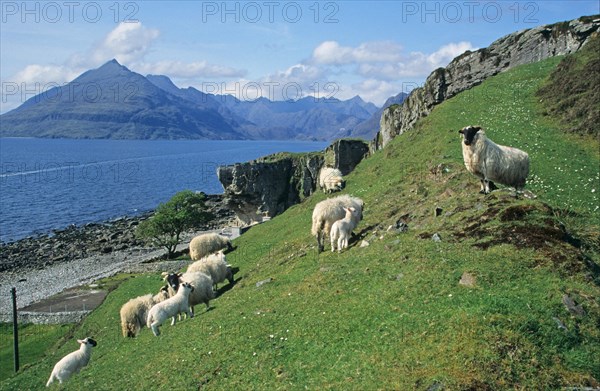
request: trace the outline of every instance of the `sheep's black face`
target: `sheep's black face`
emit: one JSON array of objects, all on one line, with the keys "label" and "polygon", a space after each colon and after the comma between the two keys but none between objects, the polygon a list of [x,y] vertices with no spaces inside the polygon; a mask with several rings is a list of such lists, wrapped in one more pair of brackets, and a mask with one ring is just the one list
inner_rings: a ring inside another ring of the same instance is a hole
[{"label": "sheep's black face", "polygon": [[97,346],[97,342],[93,339],[89,337],[85,339],[84,338],[84,343],[91,345],[93,347]]},{"label": "sheep's black face", "polygon": [[463,135],[463,140],[464,144],[468,146],[472,144],[478,131],[481,130],[481,127],[468,126],[458,131],[459,133]]},{"label": "sheep's black face", "polygon": [[175,273],[170,273],[166,278],[166,280],[168,284],[176,293],[177,289],[178,291],[180,279],[179,281],[179,275]]}]

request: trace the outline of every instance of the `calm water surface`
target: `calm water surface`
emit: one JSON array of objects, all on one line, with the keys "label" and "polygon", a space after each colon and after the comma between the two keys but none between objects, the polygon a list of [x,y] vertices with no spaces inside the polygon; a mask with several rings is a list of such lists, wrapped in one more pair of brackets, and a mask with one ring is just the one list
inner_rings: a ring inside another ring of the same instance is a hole
[{"label": "calm water surface", "polygon": [[97,222],[125,215],[133,215],[153,209],[160,203],[166,201],[178,191],[188,189],[213,194],[222,193],[223,189],[216,176],[216,170],[219,165],[243,162],[276,152],[301,152],[321,150],[328,146],[326,142],[276,141],[192,141],[88,140],[2,138],[0,142],[0,240],[9,241],[62,228],[72,224],[79,225],[91,222]]}]

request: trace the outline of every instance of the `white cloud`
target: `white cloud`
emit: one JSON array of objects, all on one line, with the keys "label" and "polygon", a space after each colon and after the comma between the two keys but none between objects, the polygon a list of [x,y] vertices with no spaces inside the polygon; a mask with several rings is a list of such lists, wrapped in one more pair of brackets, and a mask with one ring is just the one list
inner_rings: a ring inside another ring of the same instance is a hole
[{"label": "white cloud", "polygon": [[137,61],[141,61],[148,52],[151,45],[160,34],[159,30],[144,27],[141,22],[133,23],[122,22],[105,37],[102,42],[93,49],[92,59],[96,65],[100,64],[114,58],[121,63],[125,64]]},{"label": "white cloud", "polygon": [[364,63],[356,64],[356,72],[363,77],[392,81],[404,78],[424,78],[437,68],[445,66],[455,57],[467,51],[476,49],[468,42],[460,42],[458,43],[451,43],[443,46],[433,53],[428,54],[421,52],[412,52],[402,57],[401,61],[396,61],[373,63]]},{"label": "white cloud", "polygon": [[37,84],[35,83],[44,84],[52,83],[61,84],[71,80],[81,73],[79,69],[73,69],[64,65],[45,65],[33,64],[27,66],[16,74],[14,75],[13,80],[15,80],[19,83],[24,83],[30,85]]},{"label": "white cloud", "polygon": [[389,41],[365,42],[356,47],[341,46],[337,41],[325,41],[314,49],[311,61],[316,64],[333,65],[344,65],[356,63],[369,63],[399,61],[401,58],[401,46],[393,42]]},{"label": "white cloud", "polygon": [[166,75],[170,77],[184,79],[203,78],[226,77],[243,77],[247,72],[246,70],[211,64],[205,61],[186,63],[179,61],[174,61],[167,60],[154,63],[142,63],[138,64],[134,67],[136,71],[145,74],[155,74]]},{"label": "white cloud", "polygon": [[[364,100],[373,103],[380,107],[388,98],[397,94],[402,91],[402,86],[397,83],[373,79],[367,79],[361,82],[353,84],[351,89],[354,95],[359,95]],[[351,97],[344,97],[345,100]]]}]

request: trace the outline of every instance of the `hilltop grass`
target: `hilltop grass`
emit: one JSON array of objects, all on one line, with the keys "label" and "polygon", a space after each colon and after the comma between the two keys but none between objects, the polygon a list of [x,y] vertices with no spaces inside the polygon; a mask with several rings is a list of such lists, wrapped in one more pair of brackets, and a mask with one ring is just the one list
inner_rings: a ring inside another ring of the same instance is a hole
[{"label": "hilltop grass", "polygon": [[[63,389],[285,389],[360,390],[383,389],[426,389],[432,386],[447,389],[556,389],[573,386],[598,386],[600,375],[600,311],[598,274],[587,258],[598,259],[594,246],[576,248],[571,225],[561,226],[564,215],[572,216],[576,226],[598,231],[598,146],[595,140],[569,137],[542,112],[534,93],[561,59],[553,59],[505,72],[440,105],[413,130],[393,140],[387,148],[362,162],[347,179],[346,192],[365,199],[364,219],[356,230],[358,237],[343,254],[317,253],[310,232],[312,208],[327,196],[318,192],[269,222],[253,228],[234,242],[236,249],[226,257],[238,270],[235,287],[213,301],[210,312],[197,305],[197,318],[163,326],[159,339],[146,329],[135,339],[124,339],[120,333],[118,308],[130,297],[157,290],[162,283],[158,275],[144,275],[124,281],[74,332],[73,336],[93,335],[98,341],[90,366],[69,381]],[[532,181],[527,187],[540,197],[536,200],[517,199],[504,189],[486,197],[478,194],[479,182],[464,169],[457,130],[469,124],[480,124],[495,142],[524,148],[531,156]],[[77,347],[71,340],[49,351],[47,357],[0,384],[0,389],[42,389],[56,360]],[[572,316],[561,302],[566,293],[585,309],[585,316]],[[387,227],[400,219],[409,225],[408,233],[387,232]],[[465,271],[477,279],[473,288],[458,284]],[[441,235],[442,242],[431,241],[433,233]],[[441,216],[434,216],[434,207],[442,208]],[[361,240],[369,241],[369,247],[358,247]],[[255,283],[272,279],[258,288]]]}]

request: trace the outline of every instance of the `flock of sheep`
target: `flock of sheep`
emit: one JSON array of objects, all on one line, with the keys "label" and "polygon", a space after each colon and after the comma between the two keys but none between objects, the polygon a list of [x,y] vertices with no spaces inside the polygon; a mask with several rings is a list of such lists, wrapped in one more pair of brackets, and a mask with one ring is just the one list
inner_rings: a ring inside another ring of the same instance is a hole
[{"label": "flock of sheep", "polygon": [[[194,305],[204,303],[209,309],[209,301],[216,297],[216,286],[227,279],[230,284],[234,283],[232,268],[227,263],[223,250],[232,248],[229,238],[213,233],[196,236],[190,243],[189,250],[192,262],[185,273],[164,273],[167,284],[155,295],[149,294],[131,299],[123,305],[120,311],[122,332],[124,337],[135,337],[145,325],[150,328],[156,337],[160,334],[159,328],[168,318],[172,318],[171,324],[175,325],[177,317],[183,312],[190,318],[194,316]],[[462,136],[462,150],[465,166],[469,172],[481,179],[481,193],[487,194],[496,188],[493,181],[522,190],[529,172],[529,159],[528,154],[518,149],[499,145],[490,140],[480,126],[468,126],[458,131]],[[325,237],[329,235],[332,253],[337,248],[338,252],[348,247],[349,238],[363,216],[364,203],[361,199],[347,195],[342,195],[319,202],[313,210],[311,234],[316,237],[319,252],[323,252]],[[89,363],[92,347],[98,344],[91,337],[79,341],[80,349],[67,355],[56,364],[46,385],[48,386],[56,379],[61,383]],[[345,184],[340,171],[334,168],[324,167],[319,173],[319,184],[324,192],[329,193],[341,190]]]}]

